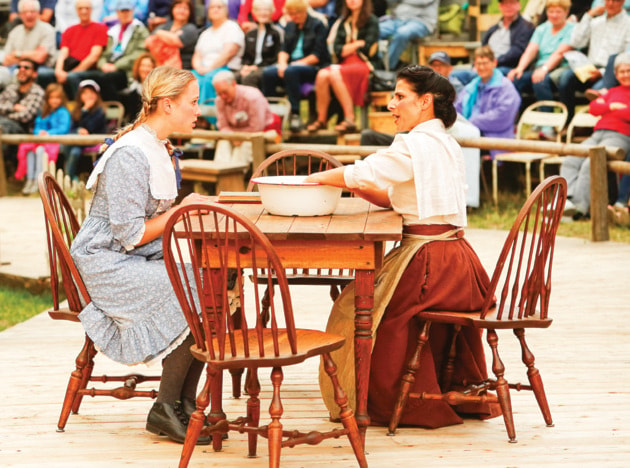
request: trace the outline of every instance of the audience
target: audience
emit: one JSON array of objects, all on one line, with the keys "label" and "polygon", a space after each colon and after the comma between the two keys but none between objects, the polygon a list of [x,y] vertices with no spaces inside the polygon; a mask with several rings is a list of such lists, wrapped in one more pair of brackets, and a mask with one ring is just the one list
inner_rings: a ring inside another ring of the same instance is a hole
[{"label": "audience", "polygon": [[17,66],[17,82],[7,85],[0,95],[0,123],[3,133],[19,134],[20,133],[30,133],[36,116],[40,112],[44,98],[44,91],[36,82],[38,65],[33,59],[20,59]]},{"label": "audience", "polygon": [[125,108],[125,121],[134,121],[142,106],[142,84],[147,75],[157,66],[157,61],[150,53],[146,52],[140,55],[135,61],[132,68],[132,77],[128,87],[121,91],[118,98]]},{"label": "audience", "polygon": [[[607,0],[604,5],[593,8],[586,13],[574,29],[569,44],[562,44],[555,53],[561,54],[572,49],[580,50],[588,47],[587,57],[594,66],[603,70],[612,54],[616,54],[625,51],[630,45],[630,18],[624,10],[622,0]],[[588,88],[597,87],[596,83],[601,77],[601,70],[596,71],[586,82],[580,81],[572,69],[567,69],[561,75],[558,83],[559,99],[567,106],[569,113],[569,119],[573,116],[575,108],[575,91],[584,91]]]},{"label": "audience", "polygon": [[[38,143],[26,142],[19,145],[17,157],[18,163],[15,178],[19,180],[26,178],[22,193],[26,195],[37,192],[37,177],[44,169],[44,162],[57,162],[60,147],[59,143]],[[71,117],[67,107],[67,98],[61,84],[51,82],[46,89],[42,110],[35,120],[34,135],[64,135],[70,131],[71,123]]]},{"label": "audience", "polygon": [[147,23],[148,29],[152,32],[156,27],[166,23],[169,18],[172,2],[171,0],[149,0],[148,5],[148,10]]},{"label": "audience", "polygon": [[8,35],[4,48],[3,66],[8,68],[12,75],[17,65],[21,59],[30,59],[38,64],[38,76],[48,75],[48,81],[52,81],[56,52],[56,45],[54,28],[46,22],[40,19],[40,3],[36,0],[20,0],[17,7],[21,24],[13,28]]},{"label": "audience", "polygon": [[[216,103],[218,129],[222,132],[257,132],[271,130],[281,133],[281,119],[271,111],[268,101],[259,89],[253,87],[237,84],[233,73],[228,70],[221,70],[213,78],[213,84],[217,94]],[[253,154],[252,143],[247,141],[238,141],[218,140],[213,160],[221,162],[239,163],[247,165],[251,164],[253,160]]]},{"label": "audience", "polygon": [[[54,12],[55,24],[55,29],[57,33],[57,41],[59,45],[61,35],[70,27],[80,22],[76,7],[76,0],[56,0]],[[100,22],[101,13],[103,6],[104,0],[91,0],[91,11],[90,16],[93,22]]]},{"label": "audience", "polygon": [[[511,81],[502,74],[497,68],[497,61],[492,50],[489,46],[482,46],[474,51],[474,65],[478,76],[465,86],[457,98],[455,105],[457,112],[461,114],[481,131],[481,135],[487,137],[514,138],[514,126],[521,102],[521,97]],[[492,149],[490,153],[492,157],[501,151]]]},{"label": "audience", "polygon": [[[117,12],[120,8],[116,0],[106,0],[104,2],[99,21],[104,23],[110,27],[114,25],[120,21]],[[131,17],[135,18],[144,24],[147,20],[148,14],[148,0],[128,0],[131,2],[130,9],[133,12]]]},{"label": "audience", "polygon": [[[240,7],[237,21],[245,33],[247,33],[255,29],[262,22],[261,19],[256,11],[255,0],[243,0]],[[283,14],[285,0],[269,0],[271,13],[270,20],[265,21],[267,22],[278,23]]]},{"label": "audience", "polygon": [[569,10],[571,4],[570,0],[546,0],[546,6],[547,20],[535,29],[534,33],[528,45],[520,59],[516,68],[512,69],[506,76],[512,81],[519,92],[533,92],[537,100],[554,100],[554,91],[557,87],[550,72],[557,70],[553,75],[558,76],[558,72],[562,73],[566,64],[561,55],[554,53],[560,45],[569,43],[575,24],[567,21]]},{"label": "audience", "polygon": [[[43,0],[40,2],[40,11],[38,11],[38,15],[40,20],[46,23],[51,23],[53,19],[55,7],[57,0]],[[8,22],[17,25],[18,19],[22,20],[20,13],[20,7],[19,5],[21,0],[11,0],[10,11]]]},{"label": "audience", "polygon": [[265,96],[277,96],[277,87],[283,83],[291,106],[290,130],[296,132],[303,128],[303,123],[299,114],[300,110],[299,106],[302,92],[300,87],[306,83],[313,83],[319,68],[327,66],[329,62],[329,55],[326,45],[327,30],[323,23],[309,14],[307,0],[286,0],[285,9],[291,20],[286,26],[283,50],[278,55],[277,64],[266,68],[263,72],[262,89]]},{"label": "audience", "polygon": [[437,26],[439,0],[402,0],[393,5],[390,9],[390,15],[380,19],[380,39],[389,39],[388,50],[388,70],[396,70],[401,68],[400,57],[410,41],[431,35]]},{"label": "audience", "polygon": [[[630,149],[630,54],[624,53],[618,55],[615,61],[615,72],[621,86],[611,88],[606,94],[589,103],[589,113],[600,117],[594,128],[593,134],[581,144],[587,145],[620,147],[626,152],[626,160],[630,161],[629,155]],[[575,221],[588,217],[590,209],[590,159],[576,156],[568,156],[563,159],[559,174],[567,180],[568,197],[565,207],[565,215],[571,215]],[[619,191],[619,197],[617,201],[620,206],[627,206],[630,189],[630,179],[624,175]]]},{"label": "audience", "polygon": [[357,128],[355,121],[354,105],[363,106],[365,93],[367,93],[370,70],[381,65],[378,53],[378,44],[379,30],[378,19],[372,13],[372,7],[371,0],[345,0],[340,23],[337,28],[333,46],[333,60],[336,64],[320,69],[316,76],[315,84],[317,115],[317,119],[306,128],[310,133],[327,127],[329,106],[331,101],[331,89],[339,102],[343,111],[344,119],[335,126],[335,130],[342,133],[351,132],[356,132]]},{"label": "audience", "polygon": [[132,68],[135,61],[142,53],[146,52],[145,41],[149,34],[148,29],[134,15],[134,0],[116,0],[116,14],[119,21],[109,28],[107,46],[97,63],[98,71],[95,72],[93,77],[101,87],[101,93],[104,100],[118,100],[119,91],[126,87],[131,79]]},{"label": "audience", "polygon": [[212,79],[216,73],[222,70],[239,70],[241,63],[241,57],[243,53],[244,39],[244,34],[236,22],[228,18],[228,5],[226,0],[211,0],[208,9],[208,17],[212,25],[201,33],[197,42],[192,59],[193,73],[198,80],[200,89],[199,102],[203,104],[214,98],[215,94]]},{"label": "audience", "polygon": [[[488,30],[482,38],[482,46],[489,46],[496,58],[498,68],[506,77],[510,70],[518,65],[520,58],[523,54],[534,31],[534,26],[520,15],[520,0],[499,0],[498,6],[502,16],[499,22]],[[464,84],[469,83],[476,75],[475,70],[455,70],[453,74]]]},{"label": "audience", "polygon": [[[0,95],[0,127],[4,133],[15,134],[31,133],[33,123],[42,106],[44,97],[44,90],[36,83],[37,73],[37,63],[29,59],[19,59],[17,70],[17,82],[7,85]],[[12,173],[15,167],[16,159],[15,147],[2,144],[7,172]]]},{"label": "audience", "polygon": [[454,88],[458,96],[464,86],[458,78],[452,74],[453,68],[450,56],[446,53],[442,51],[436,51],[429,56],[428,63],[431,68],[442,75],[448,78],[451,84]]},{"label": "audience", "polygon": [[[106,132],[106,118],[102,100],[100,93],[100,86],[93,80],[88,79],[81,82],[79,86],[72,112],[71,111],[72,123],[70,133],[75,133],[80,135],[97,134],[102,134]],[[62,150],[65,156],[65,174],[73,180],[78,180],[78,165],[81,155],[85,148],[84,146],[64,146]]]},{"label": "audience", "polygon": [[272,0],[254,0],[252,10],[256,15],[257,24],[256,28],[250,30],[245,35],[245,42],[241,68],[237,75],[237,80],[243,84],[260,88],[262,83],[262,75],[265,67],[273,65],[277,59],[283,43],[284,31],[272,22],[274,15],[274,4]]},{"label": "audience", "polygon": [[102,23],[93,22],[91,19],[92,5],[90,0],[76,0],[76,8],[79,19],[79,23],[67,29],[62,35],[60,48],[55,67],[55,76],[58,83],[63,84],[69,98],[74,98],[78,90],[79,82],[91,75],[85,72],[96,69],[96,65],[103,52],[108,40],[107,27]]},{"label": "audience", "polygon": [[191,69],[192,56],[194,52],[198,37],[198,29],[195,23],[195,12],[192,0],[173,0],[170,9],[170,19],[155,28],[145,42],[146,47],[156,59],[159,65],[169,65],[178,68]]}]

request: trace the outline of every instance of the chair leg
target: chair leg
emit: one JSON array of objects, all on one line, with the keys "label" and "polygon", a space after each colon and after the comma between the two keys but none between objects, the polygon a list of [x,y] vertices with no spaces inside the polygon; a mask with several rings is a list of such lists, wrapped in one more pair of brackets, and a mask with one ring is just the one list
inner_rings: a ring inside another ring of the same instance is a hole
[{"label": "chair leg", "polygon": [[269,411],[272,420],[268,427],[268,441],[269,463],[269,468],[279,468],[280,464],[280,458],[282,439],[282,425],[280,421],[283,411],[280,396],[280,388],[283,378],[283,373],[281,367],[274,367],[271,374],[271,379],[273,387],[273,393],[272,400]]},{"label": "chair leg", "polygon": [[86,335],[84,344],[80,352],[75,359],[75,369],[71,374],[66,391],[58,424],[57,431],[59,432],[63,432],[69,416],[75,405],[75,400],[81,401],[77,394],[81,388],[84,377],[85,369],[89,361],[89,349],[91,341],[89,337]]},{"label": "chair leg", "polygon": [[[79,391],[86,389],[92,376],[94,367],[94,359],[97,353],[98,353],[91,339],[86,334],[86,352],[85,357],[81,357],[85,363],[82,372],[82,380],[79,389]],[[72,413],[77,415],[83,398],[83,394],[77,394],[74,399],[72,407]]]},{"label": "chair leg", "polygon": [[454,325],[453,335],[450,346],[447,361],[445,366],[443,372],[440,384],[441,390],[442,392],[446,392],[450,390],[452,382],[452,378],[454,374],[455,366],[455,360],[457,355],[456,351],[457,349],[456,345],[458,336],[461,329],[461,325]]},{"label": "chair leg", "polygon": [[492,370],[496,377],[496,387],[497,397],[502,411],[508,437],[510,443],[516,443],[516,438],[508,382],[504,377],[505,367],[500,358],[498,352],[498,337],[495,330],[488,329],[487,334],[487,339],[492,351]]},{"label": "chair leg", "polygon": [[547,400],[541,376],[539,371],[535,366],[535,359],[533,354],[528,347],[525,340],[525,334],[524,329],[514,329],[514,333],[517,337],[520,343],[522,351],[522,361],[527,367],[527,373],[529,381],[546,424],[549,428],[554,426]]},{"label": "chair leg", "polygon": [[[209,402],[209,396],[213,383],[213,379],[209,370],[207,370],[206,380],[203,388],[196,401],[197,408],[190,418],[179,463],[179,468],[186,468],[189,462],[204,424],[205,416],[204,414]],[[221,434],[217,437],[221,440]],[[213,440],[215,435],[213,433]]]},{"label": "chair leg", "polygon": [[[244,369],[231,369],[230,371],[232,382],[232,396],[236,399],[240,398],[241,394],[241,390],[242,376],[244,372]],[[240,329],[242,322],[242,309],[239,307],[232,315],[232,319],[235,329]]]},{"label": "chair leg", "polygon": [[498,207],[498,168],[496,159],[495,158],[492,162],[492,192],[493,200],[495,207]]},{"label": "chair leg", "polygon": [[407,371],[403,376],[401,380],[401,387],[399,393],[388,428],[388,435],[393,436],[400,421],[404,409],[406,405],[411,388],[415,380],[415,376],[420,364],[420,354],[429,337],[429,333],[431,322],[427,321],[419,334],[416,348],[407,365]]},{"label": "chair leg", "polygon": [[365,456],[362,438],[359,432],[358,426],[352,410],[348,405],[348,399],[343,389],[339,383],[337,376],[337,368],[329,353],[322,354],[324,365],[324,370],[330,378],[334,389],[335,401],[340,409],[340,418],[344,428],[348,431],[347,435],[360,467],[367,467],[367,461]]},{"label": "chair leg", "polygon": [[[207,417],[208,422],[211,426],[227,418],[222,408],[222,397],[223,377],[223,373],[219,371],[212,371],[208,370],[208,378],[210,391],[210,411]],[[214,451],[220,451],[222,448],[222,434],[218,433],[212,433],[212,443]]]},{"label": "chair leg", "polygon": [[[260,418],[260,401],[258,397],[260,392],[260,384],[258,378],[257,369],[248,369],[248,378],[246,381],[246,390],[249,397],[247,404],[247,414],[248,426],[253,427],[258,427]],[[256,457],[257,449],[257,432],[248,432],[248,457],[252,458]]]}]

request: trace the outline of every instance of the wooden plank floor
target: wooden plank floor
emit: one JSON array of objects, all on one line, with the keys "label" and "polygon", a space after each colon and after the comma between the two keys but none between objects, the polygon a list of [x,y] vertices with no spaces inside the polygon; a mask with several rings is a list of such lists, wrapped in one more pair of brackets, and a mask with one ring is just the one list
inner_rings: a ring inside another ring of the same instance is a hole
[{"label": "wooden plank floor", "polygon": [[[402,427],[396,437],[388,437],[383,427],[370,427],[367,436],[367,458],[372,467],[463,466],[628,466],[630,450],[630,245],[558,238],[550,310],[555,321],[550,329],[530,332],[528,338],[545,382],[555,426],[547,429],[530,392],[512,393],[518,444],[508,444],[502,419],[479,421],[470,420],[461,425],[435,430]],[[0,466],[23,467],[177,467],[181,446],[145,432],[144,424],[151,402],[137,399],[122,402],[106,398],[85,399],[79,415],[71,415],[64,434],[54,431],[73,359],[83,340],[77,324],[54,322],[43,314],[0,334]],[[317,359],[306,364],[285,370],[283,389],[286,428],[325,428],[330,426],[316,383]],[[320,447],[302,446],[282,451],[282,467],[356,466],[350,448],[344,440],[328,440]],[[196,448],[190,466],[259,467],[267,465],[265,439],[259,442],[259,458],[247,460],[245,436],[232,433],[222,452],[216,454],[207,447]],[[293,293],[301,327],[323,327],[331,304],[324,287],[294,287]],[[467,235],[490,271],[505,237],[503,232],[471,230]],[[515,339],[509,333],[500,334],[500,347],[510,380],[526,380]],[[268,374],[261,371],[263,417],[268,406]],[[245,400],[229,399],[224,404],[229,415],[244,407]],[[121,368],[105,359],[99,359],[95,373]]]}]

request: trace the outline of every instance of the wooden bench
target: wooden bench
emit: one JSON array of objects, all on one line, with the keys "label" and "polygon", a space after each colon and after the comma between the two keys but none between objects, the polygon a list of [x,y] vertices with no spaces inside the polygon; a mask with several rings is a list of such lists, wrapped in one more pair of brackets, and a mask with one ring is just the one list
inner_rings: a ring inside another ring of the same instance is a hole
[{"label": "wooden bench", "polygon": [[182,179],[203,182],[212,182],[216,184],[216,193],[223,191],[245,191],[244,175],[249,166],[242,164],[223,164],[209,160],[188,159],[180,161],[180,167]]}]

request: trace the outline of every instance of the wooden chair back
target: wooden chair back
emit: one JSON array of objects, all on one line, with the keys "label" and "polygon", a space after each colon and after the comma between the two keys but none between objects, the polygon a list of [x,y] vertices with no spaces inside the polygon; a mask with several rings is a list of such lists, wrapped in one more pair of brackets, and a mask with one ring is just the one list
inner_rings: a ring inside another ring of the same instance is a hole
[{"label": "wooden chair back", "polygon": [[[506,239],[495,268],[482,310],[481,319],[487,318],[489,312],[496,313],[493,320],[521,320],[539,314],[540,319],[547,320],[551,283],[551,275],[556,232],[561,219],[567,195],[567,187],[566,180],[559,176],[553,176],[544,180],[530,195],[521,209]],[[502,288],[498,285],[503,281]]]},{"label": "wooden chair back", "polygon": [[[165,228],[164,243],[164,256],[168,273],[197,346],[202,353],[205,361],[224,361],[224,368],[245,367],[256,367],[255,359],[279,357],[280,341],[289,341],[292,355],[297,352],[297,341],[291,301],[287,281],[280,259],[267,237],[248,219],[224,205],[212,204],[194,204],[181,207],[170,217]],[[270,287],[270,321],[268,329],[263,329],[261,301],[263,287]],[[280,312],[271,285],[277,283],[281,301]],[[251,274],[253,278],[253,292],[245,292],[246,279]],[[242,313],[233,315],[238,308]]]},{"label": "wooden chair back", "polygon": [[[320,151],[307,149],[299,149],[297,150],[283,150],[272,155],[259,165],[248,184],[247,191],[253,191],[256,186],[251,180],[260,176],[293,175],[305,175],[343,166],[341,162],[326,153]],[[353,271],[340,269],[291,269],[286,272],[290,284],[311,284],[330,285],[330,297],[334,302],[340,293],[340,289],[350,282],[354,277]],[[267,297],[263,302],[267,305]]]},{"label": "wooden chair back", "polygon": [[53,310],[48,313],[54,315],[55,311],[59,311],[60,291],[64,293],[68,301],[69,310],[78,314],[86,304],[90,302],[90,297],[77,269],[70,255],[70,249],[72,242],[80,228],[77,218],[68,199],[60,186],[52,175],[44,171],[38,178],[39,190],[43,205],[45,221],[51,278],[51,286],[53,298]]},{"label": "wooden chair back", "polygon": [[342,166],[343,164],[328,154],[317,150],[303,149],[291,150],[292,149],[278,152],[268,157],[256,170],[252,175],[247,187],[247,191],[253,191],[255,186],[251,179],[262,176],[297,175],[307,175]]},{"label": "wooden chair back", "polygon": [[[53,307],[48,313],[52,319],[79,322],[79,314],[91,300],[84,283],[70,254],[70,247],[78,232],[80,227],[71,205],[61,187],[50,173],[42,172],[37,180],[44,211],[51,276],[51,286],[53,298]],[[161,376],[149,376],[127,373],[123,375],[105,375],[93,376],[94,359],[98,352],[91,338],[85,333],[85,341],[75,360],[76,367],[70,376],[57,428],[58,432],[63,432],[71,412],[78,413],[83,397],[87,395],[93,396],[108,396],[123,400],[136,397],[156,398],[158,392],[153,389],[142,389],[137,385],[146,381],[159,381]],[[86,388],[90,382],[111,383],[120,382],[121,386],[114,388]],[[68,308],[60,308],[61,290],[67,298]]]}]

